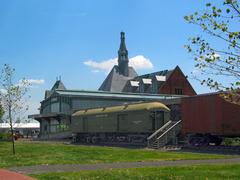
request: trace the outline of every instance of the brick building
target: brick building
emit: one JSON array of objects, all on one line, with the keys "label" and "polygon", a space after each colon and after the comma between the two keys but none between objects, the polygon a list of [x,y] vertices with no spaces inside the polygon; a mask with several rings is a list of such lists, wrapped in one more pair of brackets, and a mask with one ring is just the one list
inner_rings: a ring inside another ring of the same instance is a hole
[{"label": "brick building", "polygon": [[28,117],[35,119],[40,122],[40,136],[42,139],[61,138],[71,137],[71,129],[69,129],[71,122],[71,116],[74,111],[81,109],[98,108],[137,102],[148,101],[158,101],[163,103],[171,109],[171,119],[176,121],[180,119],[180,112],[179,105],[182,97],[186,95],[194,95],[196,94],[186,77],[178,66],[172,70],[168,70],[160,71],[139,76],[136,72],[133,67],[129,67],[128,51],[127,51],[125,43],[125,34],[121,31],[121,41],[118,53],[118,64],[113,67],[111,71],[103,82],[98,91],[70,90],[66,88],[61,80],[57,80],[56,82],[50,90],[46,90],[44,99],[41,103],[40,114],[31,115]]},{"label": "brick building", "polygon": [[123,32],[121,32],[121,40],[120,47],[118,53],[118,64],[113,67],[111,71],[103,82],[99,89],[99,90],[103,91],[118,92],[144,93],[155,94],[165,94],[188,95],[196,95],[195,91],[189,82],[186,76],[184,75],[179,66],[177,66],[172,70],[165,70],[138,76],[136,72],[133,67],[129,67],[128,51],[125,44],[125,36]]}]

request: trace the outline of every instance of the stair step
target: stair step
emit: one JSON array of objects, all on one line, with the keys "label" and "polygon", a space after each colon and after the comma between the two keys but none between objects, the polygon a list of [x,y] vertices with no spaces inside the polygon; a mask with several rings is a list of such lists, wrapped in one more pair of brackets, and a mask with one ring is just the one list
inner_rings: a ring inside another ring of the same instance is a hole
[{"label": "stair step", "polygon": [[[175,135],[177,129],[173,129],[178,127],[177,125],[182,121],[173,121],[171,122],[165,126],[162,127],[154,133],[154,135],[149,136],[152,138],[150,139],[155,138],[156,138],[152,143],[147,147],[151,148],[156,149],[160,147],[164,147],[167,144],[172,141]],[[163,139],[160,138],[162,137]],[[156,137],[158,137],[157,139]],[[166,138],[168,139],[165,139]]]}]

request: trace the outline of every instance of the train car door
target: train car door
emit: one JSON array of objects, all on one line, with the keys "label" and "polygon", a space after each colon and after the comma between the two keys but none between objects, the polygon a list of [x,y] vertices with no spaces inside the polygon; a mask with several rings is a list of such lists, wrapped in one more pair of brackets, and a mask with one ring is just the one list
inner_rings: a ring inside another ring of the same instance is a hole
[{"label": "train car door", "polygon": [[164,112],[160,111],[153,111],[155,112],[151,112],[151,116],[150,116],[152,120],[152,129],[153,131],[158,129],[164,125]]},{"label": "train car door", "polygon": [[156,111],[155,114],[155,128],[156,130],[163,126],[164,124],[164,112],[160,111]]},{"label": "train car door", "polygon": [[128,129],[128,127],[127,114],[118,114],[117,117],[117,131],[120,132],[126,132]]},{"label": "train car door", "polygon": [[88,118],[87,117],[83,117],[83,130],[84,132],[88,132]]},{"label": "train car door", "polygon": [[155,131],[156,127],[155,129],[155,112],[151,112],[150,115],[150,119],[152,120],[151,124],[152,122],[152,131]]}]

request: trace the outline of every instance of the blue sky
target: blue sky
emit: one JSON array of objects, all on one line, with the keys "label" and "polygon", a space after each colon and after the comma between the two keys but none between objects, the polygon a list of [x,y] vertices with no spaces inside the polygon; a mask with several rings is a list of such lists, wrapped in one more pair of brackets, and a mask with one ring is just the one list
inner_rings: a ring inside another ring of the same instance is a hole
[{"label": "blue sky", "polygon": [[[16,80],[20,79],[24,77],[28,79],[43,80],[38,82],[31,88],[30,93],[32,97],[30,101],[31,109],[29,113],[38,113],[37,108],[44,95],[44,91],[51,88],[57,76],[61,76],[63,81],[67,88],[74,89],[97,90],[106,76],[107,69],[88,66],[86,62],[94,62],[101,66],[104,60],[107,64],[110,59],[116,59],[120,41],[120,31],[126,32],[126,43],[130,58],[140,55],[149,63],[150,62],[152,66],[141,67],[137,69],[138,74],[145,73],[167,69],[172,69],[178,64],[187,76],[194,70],[193,58],[186,51],[183,47],[189,37],[200,33],[197,27],[188,24],[184,21],[183,17],[190,14],[196,10],[203,9],[206,1],[184,0],[161,1],[157,0],[107,0],[101,1],[85,0],[26,0],[22,1],[16,0],[0,0],[0,65],[7,63],[16,68]],[[190,79],[190,81],[198,93],[209,92],[209,89],[201,86],[198,82]]]}]

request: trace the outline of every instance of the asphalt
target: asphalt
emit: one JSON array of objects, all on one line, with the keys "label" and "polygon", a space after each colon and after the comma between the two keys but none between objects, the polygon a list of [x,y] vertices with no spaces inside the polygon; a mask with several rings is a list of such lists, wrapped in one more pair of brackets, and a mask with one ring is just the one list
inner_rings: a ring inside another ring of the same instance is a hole
[{"label": "asphalt", "polygon": [[166,161],[158,161],[136,162],[127,162],[115,163],[93,164],[77,164],[55,165],[43,165],[31,166],[17,167],[9,168],[8,170],[18,173],[25,174],[38,174],[54,172],[74,172],[86,170],[105,170],[110,169],[129,168],[150,167],[160,167],[181,166],[191,165],[212,164],[240,164],[240,158],[232,158],[230,159],[220,159],[198,160],[188,160]]}]

